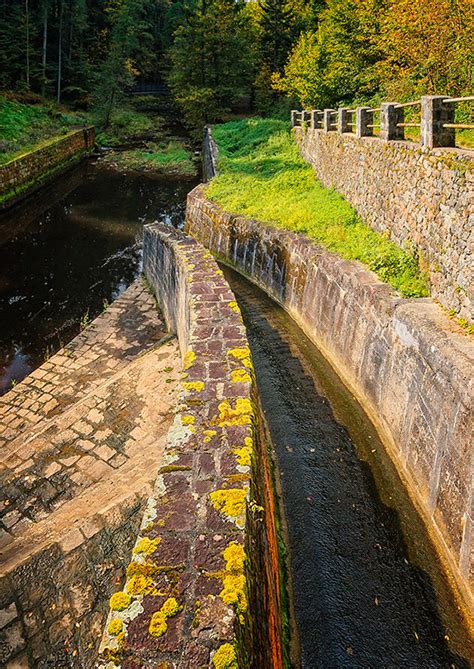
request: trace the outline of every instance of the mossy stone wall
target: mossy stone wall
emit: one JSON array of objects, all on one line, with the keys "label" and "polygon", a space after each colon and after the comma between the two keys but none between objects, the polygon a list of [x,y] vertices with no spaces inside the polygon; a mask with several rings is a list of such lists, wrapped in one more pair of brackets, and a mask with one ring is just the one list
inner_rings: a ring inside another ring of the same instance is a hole
[{"label": "mossy stone wall", "polygon": [[347,261],[323,249],[310,239],[261,222],[232,214],[206,199],[205,187],[199,186],[188,195],[186,229],[218,258],[248,277],[282,305],[321,350],[361,402],[376,426],[436,542],[448,568],[467,602],[472,602],[472,498],[473,488],[471,476],[474,390],[472,379],[474,348],[471,338],[454,325],[431,299],[403,299],[359,263]]}]

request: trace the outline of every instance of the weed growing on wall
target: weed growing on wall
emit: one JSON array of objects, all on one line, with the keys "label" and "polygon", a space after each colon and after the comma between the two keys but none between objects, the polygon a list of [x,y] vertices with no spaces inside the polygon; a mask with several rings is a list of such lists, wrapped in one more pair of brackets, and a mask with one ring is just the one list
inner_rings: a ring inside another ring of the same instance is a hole
[{"label": "weed growing on wall", "polygon": [[376,232],[363,222],[345,199],[333,190],[325,188],[316,178],[312,168],[301,157],[286,122],[274,119],[247,119],[214,126],[213,136],[219,147],[219,175],[212,180],[207,190],[207,196],[229,211],[249,216],[307,235],[346,259],[359,260],[405,297],[420,297],[429,295],[428,280],[420,269],[417,257],[388,239],[385,235]]}]

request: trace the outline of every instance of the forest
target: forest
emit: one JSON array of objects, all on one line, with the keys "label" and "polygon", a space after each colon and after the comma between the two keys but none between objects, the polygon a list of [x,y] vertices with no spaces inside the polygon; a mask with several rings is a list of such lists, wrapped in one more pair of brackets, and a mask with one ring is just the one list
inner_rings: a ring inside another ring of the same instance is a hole
[{"label": "forest", "polygon": [[204,122],[220,120],[243,105],[261,115],[285,114],[294,105],[319,108],[358,103],[376,103],[382,99],[409,100],[422,94],[466,95],[472,92],[474,40],[474,0],[354,0],[0,0],[0,85],[3,91],[27,101],[47,99],[66,104],[73,110],[92,110],[96,124],[106,128],[112,113],[135,85],[145,83],[163,86],[170,92],[189,128],[200,128]]}]

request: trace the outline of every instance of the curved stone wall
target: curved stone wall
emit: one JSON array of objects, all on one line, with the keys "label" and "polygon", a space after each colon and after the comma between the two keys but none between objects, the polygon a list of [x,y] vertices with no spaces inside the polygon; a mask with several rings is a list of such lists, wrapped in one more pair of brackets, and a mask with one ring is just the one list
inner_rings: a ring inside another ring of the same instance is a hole
[{"label": "curved stone wall", "polygon": [[157,666],[230,668],[236,658],[242,667],[283,667],[283,659],[277,541],[273,503],[271,470],[261,424],[258,419],[252,363],[240,311],[229,288],[211,254],[192,239],[166,225],[156,224],[144,228],[144,271],[170,330],[178,335],[184,369],[178,406],[152,496],[149,500],[127,572],[125,587],[110,599],[111,610],[101,649],[101,667],[146,667]]},{"label": "curved stone wall", "polygon": [[93,126],[72,131],[63,137],[53,139],[45,143],[41,147],[28,152],[0,166],[0,207],[9,206],[39,186],[44,184],[65,168],[82,157],[85,153],[89,152],[94,148],[95,140],[95,132]]},{"label": "curved stone wall", "polygon": [[221,259],[247,276],[281,304],[323,352],[363,405],[374,422],[407,484],[408,489],[433,532],[438,547],[466,600],[471,600],[472,554],[472,485],[471,474],[473,419],[473,371],[474,353],[472,340],[443,315],[438,306],[430,299],[407,300],[402,298],[359,263],[346,261],[320,247],[309,239],[261,222],[230,214],[206,199],[204,187],[199,186],[188,195],[186,230]]}]

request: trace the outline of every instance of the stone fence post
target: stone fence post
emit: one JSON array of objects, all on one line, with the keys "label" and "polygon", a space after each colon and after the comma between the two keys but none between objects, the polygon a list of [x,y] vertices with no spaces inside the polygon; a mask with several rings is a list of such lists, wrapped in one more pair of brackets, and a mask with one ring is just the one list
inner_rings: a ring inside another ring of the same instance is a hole
[{"label": "stone fence post", "polygon": [[295,127],[296,123],[296,119],[299,112],[296,110],[291,110],[291,127]]},{"label": "stone fence post", "polygon": [[357,107],[356,112],[356,137],[361,138],[359,137],[373,136],[373,127],[367,127],[373,123],[373,112],[367,107]]},{"label": "stone fence post", "polygon": [[311,113],[311,128],[314,129],[321,129],[322,127],[322,116],[320,112],[320,110],[312,110]]},{"label": "stone fence post", "polygon": [[381,111],[380,115],[381,121],[380,138],[386,141],[399,140],[404,140],[404,128],[396,126],[399,123],[403,123],[404,115],[404,107],[396,107],[397,103],[391,102],[385,102],[381,104]]},{"label": "stone fence post", "polygon": [[455,104],[448,101],[444,103],[445,96],[421,96],[421,121],[420,140],[422,145],[429,148],[442,147],[455,147],[455,129],[442,127],[446,123],[454,123],[455,117]]},{"label": "stone fence post", "polygon": [[352,128],[351,124],[352,120],[352,116],[347,108],[339,108],[338,111],[337,124],[337,128],[339,133],[344,133],[351,132]]},{"label": "stone fence post", "polygon": [[332,129],[331,116],[333,114],[335,110],[333,109],[324,109],[323,122],[323,127],[324,131],[328,132]]}]

